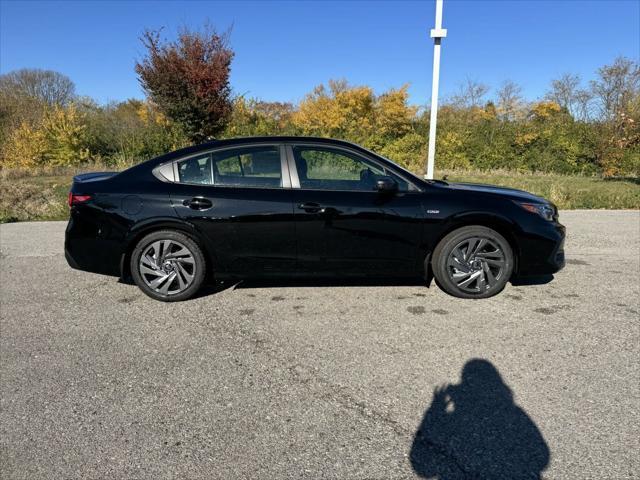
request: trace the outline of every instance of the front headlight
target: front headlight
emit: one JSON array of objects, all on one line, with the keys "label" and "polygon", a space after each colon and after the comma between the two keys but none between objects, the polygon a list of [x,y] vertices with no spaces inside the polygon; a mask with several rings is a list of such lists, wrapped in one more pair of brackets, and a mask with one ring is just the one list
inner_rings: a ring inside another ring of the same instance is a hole
[{"label": "front headlight", "polygon": [[520,206],[526,210],[532,213],[538,214],[543,218],[548,221],[554,221],[556,216],[556,211],[553,206],[548,204],[543,204],[525,203],[515,202]]}]

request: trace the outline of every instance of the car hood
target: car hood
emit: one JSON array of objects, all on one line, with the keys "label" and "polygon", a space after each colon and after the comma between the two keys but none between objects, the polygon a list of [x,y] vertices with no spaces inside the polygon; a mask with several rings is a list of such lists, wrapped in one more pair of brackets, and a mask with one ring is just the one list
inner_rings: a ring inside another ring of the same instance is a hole
[{"label": "car hood", "polygon": [[509,198],[513,200],[526,201],[538,203],[550,203],[542,197],[535,195],[525,191],[511,188],[484,184],[462,183],[456,183],[448,182],[448,188],[456,190],[465,190],[475,192],[481,192],[501,195]]}]

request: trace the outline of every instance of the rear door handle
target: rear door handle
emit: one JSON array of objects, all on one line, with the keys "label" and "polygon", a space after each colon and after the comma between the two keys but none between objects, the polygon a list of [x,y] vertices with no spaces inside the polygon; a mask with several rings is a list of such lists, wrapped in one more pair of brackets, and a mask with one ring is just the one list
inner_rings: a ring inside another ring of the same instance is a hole
[{"label": "rear door handle", "polygon": [[324,209],[323,208],[320,204],[313,202],[305,202],[307,203],[302,203],[298,205],[298,209],[304,210],[308,213],[317,213]]},{"label": "rear door handle", "polygon": [[208,199],[203,197],[192,197],[194,198],[184,200],[183,205],[195,210],[205,210],[210,208],[213,206],[212,202]]}]

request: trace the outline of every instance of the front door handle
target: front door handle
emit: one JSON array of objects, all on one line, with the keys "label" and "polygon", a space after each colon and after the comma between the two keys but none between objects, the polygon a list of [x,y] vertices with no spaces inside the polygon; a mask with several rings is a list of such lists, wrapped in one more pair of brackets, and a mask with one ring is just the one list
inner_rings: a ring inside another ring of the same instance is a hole
[{"label": "front door handle", "polygon": [[194,198],[184,200],[183,205],[195,210],[205,210],[210,208],[213,206],[212,202],[208,199],[203,197],[192,197]]},{"label": "front door handle", "polygon": [[317,203],[313,202],[308,202],[304,203],[298,204],[298,208],[308,213],[318,213],[323,215],[332,216],[338,216],[341,212],[337,209],[333,207],[325,207]]}]

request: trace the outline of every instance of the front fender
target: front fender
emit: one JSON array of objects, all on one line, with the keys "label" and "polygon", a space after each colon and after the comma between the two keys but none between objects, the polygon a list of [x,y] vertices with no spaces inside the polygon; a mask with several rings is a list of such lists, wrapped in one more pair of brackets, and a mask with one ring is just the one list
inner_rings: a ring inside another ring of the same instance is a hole
[{"label": "front fender", "polygon": [[501,234],[509,243],[513,251],[515,263],[513,272],[517,271],[521,252],[520,245],[520,239],[522,235],[522,230],[516,222],[505,216],[495,212],[477,211],[466,211],[453,214],[446,218],[442,224],[442,228],[432,242],[430,246],[431,253],[440,241],[449,233],[461,227],[472,225],[479,225],[491,228]]}]

